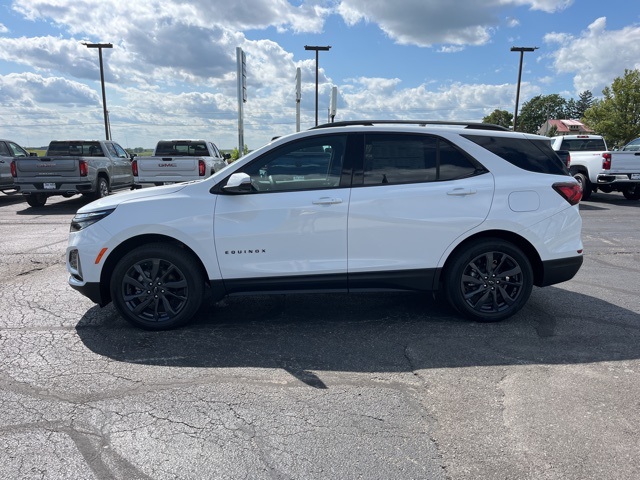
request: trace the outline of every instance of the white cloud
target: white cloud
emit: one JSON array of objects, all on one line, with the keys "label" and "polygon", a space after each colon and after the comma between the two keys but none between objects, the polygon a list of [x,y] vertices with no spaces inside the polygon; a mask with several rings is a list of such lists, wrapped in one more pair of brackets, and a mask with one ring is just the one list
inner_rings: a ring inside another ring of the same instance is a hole
[{"label": "white cloud", "polygon": [[[424,84],[413,88],[399,89],[400,79],[382,79],[360,78],[341,93],[344,103],[339,110],[340,119],[369,118],[376,116],[387,118],[420,118],[434,120],[455,120],[478,121],[496,109],[510,110],[513,106],[515,94],[515,86],[511,84],[498,85],[454,83],[442,86],[436,90],[431,90]],[[539,90],[525,82],[521,87],[521,92],[525,95],[537,95]]]},{"label": "white cloud", "polygon": [[578,36],[562,33],[552,33],[545,35],[544,39],[547,44],[557,46],[557,50],[552,55],[556,72],[574,74],[574,85],[576,94],[589,89],[596,95],[616,78],[623,75],[625,69],[631,69],[640,68],[640,26],[636,25],[629,26],[620,30],[610,31],[606,30],[606,17],[601,17],[596,20],[584,31]]},{"label": "white cloud", "polygon": [[83,84],[60,77],[45,77],[31,73],[0,75],[0,103],[3,107],[14,106],[25,102],[33,104],[61,104],[73,106],[90,105],[99,106],[100,102],[96,92]]},{"label": "white cloud", "polygon": [[0,23],[0,34],[4,33],[8,33],[9,31],[9,30],[4,24]]},{"label": "white cloud", "polygon": [[[426,47],[436,44],[461,45],[483,45],[490,41],[494,31],[500,24],[500,11],[506,8],[516,6],[528,6],[534,10],[540,10],[551,13],[565,9],[572,4],[574,0],[456,0],[455,5],[444,6],[442,0],[404,0],[400,9],[396,3],[385,0],[341,0],[337,10],[348,25],[354,25],[361,21],[375,23],[391,38],[400,44],[408,44]],[[507,26],[517,25],[517,19],[508,19]]]}]

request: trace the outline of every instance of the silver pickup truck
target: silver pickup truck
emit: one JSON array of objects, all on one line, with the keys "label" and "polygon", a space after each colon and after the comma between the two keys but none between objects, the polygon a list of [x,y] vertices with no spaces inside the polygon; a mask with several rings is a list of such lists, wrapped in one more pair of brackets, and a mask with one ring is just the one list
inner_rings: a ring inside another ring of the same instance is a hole
[{"label": "silver pickup truck", "polygon": [[133,176],[131,164],[132,158],[121,146],[112,141],[94,141],[75,140],[73,141],[51,141],[44,157],[17,158],[13,160],[11,169],[15,188],[24,195],[28,204],[33,207],[44,206],[49,196],[59,195],[67,197],[80,194],[96,199],[104,197],[114,190],[134,187]]},{"label": "silver pickup truck", "polygon": [[15,191],[14,180],[11,171],[11,162],[16,158],[25,158],[31,156],[38,156],[34,153],[30,154],[23,148],[15,142],[8,140],[0,139],[0,191],[5,192]]}]

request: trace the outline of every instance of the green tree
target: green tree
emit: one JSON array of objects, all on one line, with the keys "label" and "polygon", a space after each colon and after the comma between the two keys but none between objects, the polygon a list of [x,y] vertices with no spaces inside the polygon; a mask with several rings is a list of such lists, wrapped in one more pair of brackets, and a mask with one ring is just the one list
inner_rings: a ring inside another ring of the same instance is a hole
[{"label": "green tree", "polygon": [[585,90],[579,94],[579,98],[575,105],[576,105],[575,117],[571,117],[577,119],[582,119],[586,111],[593,105],[595,100],[592,94],[589,90]]},{"label": "green tree", "polygon": [[623,77],[617,77],[610,86],[605,87],[602,91],[604,98],[596,102],[585,112],[584,117],[585,122],[598,133],[604,136],[608,144],[621,146],[636,138],[640,137],[640,69],[630,70],[626,69]]},{"label": "green tree", "polygon": [[482,121],[484,123],[489,123],[499,125],[508,128],[512,127],[513,114],[509,113],[508,111],[504,110],[495,109],[492,113],[484,117]]},{"label": "green tree", "polygon": [[545,95],[539,95],[524,103],[518,116],[516,130],[528,133],[537,133],[538,129],[549,119],[561,119],[565,118],[567,100],[557,94]]},{"label": "green tree", "polygon": [[[238,158],[240,158],[239,154],[239,150],[236,146],[231,152],[231,156],[230,161],[232,162],[238,160]],[[249,153],[249,150],[247,145],[245,143],[244,148],[243,156]]]}]

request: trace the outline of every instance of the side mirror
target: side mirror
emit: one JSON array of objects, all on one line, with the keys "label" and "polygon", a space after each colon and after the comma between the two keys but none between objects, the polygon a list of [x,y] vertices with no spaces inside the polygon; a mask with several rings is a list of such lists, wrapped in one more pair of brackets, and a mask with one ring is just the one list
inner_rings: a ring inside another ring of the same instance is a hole
[{"label": "side mirror", "polygon": [[251,192],[253,189],[250,176],[245,173],[233,173],[229,178],[226,184],[223,188],[224,193],[244,193]]},{"label": "side mirror", "polygon": [[30,156],[33,157],[38,157],[38,153],[36,152],[30,152]]},{"label": "side mirror", "polygon": [[130,160],[132,160],[138,156],[137,153],[131,153],[129,154]]},{"label": "side mirror", "polygon": [[231,159],[231,154],[227,153],[224,153],[223,156],[224,159],[227,160]]}]

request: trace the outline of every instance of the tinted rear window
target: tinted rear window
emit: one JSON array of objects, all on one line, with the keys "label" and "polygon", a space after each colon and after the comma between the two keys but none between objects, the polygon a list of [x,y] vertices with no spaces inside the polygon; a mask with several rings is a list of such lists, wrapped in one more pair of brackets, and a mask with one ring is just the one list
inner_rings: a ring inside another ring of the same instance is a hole
[{"label": "tinted rear window", "polygon": [[203,142],[179,141],[171,142],[173,141],[162,141],[157,144],[156,151],[156,156],[208,156],[209,154],[206,144]]},{"label": "tinted rear window", "polygon": [[467,135],[462,136],[475,143],[512,164],[518,167],[531,172],[560,175],[568,175],[569,173],[558,156],[551,147],[548,139],[533,140],[522,138]]},{"label": "tinted rear window", "polygon": [[104,156],[100,143],[95,141],[81,142],[83,141],[55,141],[50,143],[48,148],[47,155],[52,156]]},{"label": "tinted rear window", "polygon": [[605,143],[603,139],[591,138],[581,138],[577,139],[563,139],[560,150],[567,150],[572,152],[577,151],[593,151],[598,152],[607,150]]}]

